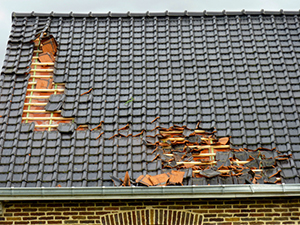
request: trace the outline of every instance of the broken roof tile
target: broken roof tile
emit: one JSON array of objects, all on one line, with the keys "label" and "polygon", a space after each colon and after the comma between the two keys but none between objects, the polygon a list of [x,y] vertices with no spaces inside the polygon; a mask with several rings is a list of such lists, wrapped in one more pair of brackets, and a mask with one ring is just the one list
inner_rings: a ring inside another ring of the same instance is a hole
[{"label": "broken roof tile", "polygon": [[259,168],[260,162],[258,159],[255,159],[248,162],[249,163],[244,164],[244,166],[250,168],[250,169]]},{"label": "broken roof tile", "polygon": [[216,154],[216,160],[220,160],[225,161],[229,159],[231,156],[232,158],[232,152],[230,151],[224,152],[218,151]]},{"label": "broken roof tile", "polygon": [[268,158],[270,159],[265,159],[261,161],[261,164],[262,168],[273,167],[275,166],[275,159],[273,158]]},{"label": "broken roof tile", "polygon": [[48,52],[44,52],[44,53],[39,54],[39,61],[43,63],[53,62],[54,64],[55,60],[54,56],[53,54]]},{"label": "broken roof tile", "polygon": [[150,178],[149,178],[151,182],[154,186],[167,186],[167,183],[170,177],[170,176],[164,173],[160,174],[154,176],[150,176]]},{"label": "broken roof tile", "polygon": [[139,183],[143,184],[147,186],[153,186],[153,184],[151,180],[150,179],[151,176],[147,174],[148,175],[140,175],[136,180],[137,183]]},{"label": "broken roof tile", "polygon": [[110,176],[115,186],[120,186],[124,183],[123,182],[120,178],[118,178],[112,175]]},{"label": "broken roof tile", "polygon": [[122,185],[125,186],[131,186],[130,179],[128,171],[126,171],[126,172],[123,183]]},{"label": "broken roof tile", "polygon": [[170,174],[169,183],[172,184],[182,184],[185,173],[184,171],[178,171],[172,170]]},{"label": "broken roof tile", "polygon": [[247,160],[249,157],[247,152],[245,151],[234,151],[233,153],[235,158],[236,158],[242,161],[247,161]]},{"label": "broken roof tile", "polygon": [[221,173],[217,171],[215,171],[211,169],[205,169],[207,170],[203,170],[199,172],[199,174],[205,177],[210,178],[220,175]]}]

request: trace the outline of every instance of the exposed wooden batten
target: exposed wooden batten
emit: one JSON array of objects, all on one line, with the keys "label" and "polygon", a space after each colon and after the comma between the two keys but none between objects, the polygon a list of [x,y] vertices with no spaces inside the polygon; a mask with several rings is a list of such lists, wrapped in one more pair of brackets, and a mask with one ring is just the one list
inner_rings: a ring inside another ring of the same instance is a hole
[{"label": "exposed wooden batten", "polygon": [[160,134],[181,134],[184,132],[182,131],[160,131]]},{"label": "exposed wooden batten", "polygon": [[51,62],[47,63],[43,62],[44,63],[40,62],[34,62],[30,65],[35,65],[40,66],[38,65],[43,66],[52,66],[55,64]]},{"label": "exposed wooden batten", "polygon": [[[80,125],[79,124],[80,128],[85,128],[89,126],[87,125]],[[78,128],[79,128],[79,127],[78,126]]]},{"label": "exposed wooden batten", "polygon": [[198,145],[194,145],[190,146],[187,147],[191,148],[206,149],[212,148],[217,149],[226,149],[230,148],[230,145],[202,145],[204,146]]},{"label": "exposed wooden batten", "polygon": [[196,130],[193,132],[198,133],[208,133],[204,130]]},{"label": "exposed wooden batten", "polygon": [[204,162],[197,162],[193,161],[195,162],[177,162],[177,165],[187,164],[198,165],[207,165],[216,164],[217,162],[218,161]]},{"label": "exposed wooden batten", "polygon": [[53,128],[57,128],[59,125],[58,124],[52,125],[47,124],[49,125],[37,125],[36,123],[35,128],[49,128],[49,127]]},{"label": "exposed wooden batten", "polygon": [[27,89],[27,91],[32,92],[64,92],[65,89]]},{"label": "exposed wooden batten", "polygon": [[57,117],[22,117],[23,120],[72,120],[75,118],[71,118]]},{"label": "exposed wooden batten", "polygon": [[61,110],[56,111],[52,111],[40,110],[23,110],[23,113],[61,113]]},{"label": "exposed wooden batten", "polygon": [[185,139],[186,138],[182,138],[178,137],[179,138],[169,138],[161,139],[161,141],[169,141],[167,140],[172,141],[184,141]]},{"label": "exposed wooden batten", "polygon": [[[199,154],[194,154],[191,156],[196,157],[205,157],[212,156],[216,156],[216,153],[203,153]],[[164,155],[172,157],[174,155],[172,154],[164,154]]]},{"label": "exposed wooden batten", "polygon": [[31,75],[30,78],[53,78],[53,75]]},{"label": "exposed wooden batten", "polygon": [[31,69],[32,72],[52,72],[55,70],[53,69]]},{"label": "exposed wooden batten", "polygon": [[45,106],[48,104],[46,103],[24,103],[24,106]]},{"label": "exposed wooden batten", "polygon": [[[38,83],[36,82],[31,81],[33,82],[28,82],[28,85],[35,85]],[[59,85],[65,85],[65,83],[56,83],[52,82],[53,85],[56,85],[54,84]],[[43,75],[43,77],[44,77],[44,76]]]},{"label": "exposed wooden batten", "polygon": [[[216,170],[219,172],[224,173],[228,173],[232,170]],[[259,169],[254,169],[251,171],[256,172],[260,172],[264,170]],[[199,172],[203,170],[193,170],[193,173],[201,173]]]},{"label": "exposed wooden batten", "polygon": [[[217,161],[201,162],[195,161],[191,161],[193,162],[177,162],[177,165],[186,164],[201,165],[207,165],[216,164],[217,162]],[[247,163],[251,161],[232,161],[230,162],[234,162],[239,165],[242,165]]]},{"label": "exposed wooden batten", "polygon": [[239,165],[242,165],[247,163],[251,161],[230,161],[233,162]]},{"label": "exposed wooden batten", "polygon": [[24,98],[31,99],[47,99],[51,96],[27,96]]},{"label": "exposed wooden batten", "polygon": [[[36,56],[33,56],[32,59],[38,59],[40,57]],[[54,60],[56,58],[54,55]]]}]

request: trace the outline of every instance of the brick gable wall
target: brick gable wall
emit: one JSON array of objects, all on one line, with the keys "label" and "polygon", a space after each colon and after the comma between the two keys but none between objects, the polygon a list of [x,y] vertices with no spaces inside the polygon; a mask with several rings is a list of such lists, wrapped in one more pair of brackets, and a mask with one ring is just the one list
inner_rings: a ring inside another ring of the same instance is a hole
[{"label": "brick gable wall", "polygon": [[244,225],[285,224],[300,224],[300,197],[278,198],[272,198],[240,199],[223,199],[185,200],[122,200],[68,201],[12,201],[3,203],[3,215],[0,219],[0,224],[14,225],[37,224],[101,224],[105,225],[132,224],[196,224],[211,225]]}]

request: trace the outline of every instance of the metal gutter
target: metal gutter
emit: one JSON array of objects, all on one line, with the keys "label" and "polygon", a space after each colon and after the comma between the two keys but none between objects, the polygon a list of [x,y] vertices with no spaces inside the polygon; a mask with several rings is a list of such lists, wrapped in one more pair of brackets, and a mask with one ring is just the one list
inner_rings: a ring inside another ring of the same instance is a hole
[{"label": "metal gutter", "polygon": [[82,200],[80,199],[89,200],[121,199],[179,199],[186,198],[184,199],[227,198],[235,198],[270,197],[300,196],[300,184],[282,184],[280,185],[227,185],[193,186],[179,186],[157,187],[91,187],[49,188],[40,187],[42,188],[0,188],[0,201],[11,200]]}]

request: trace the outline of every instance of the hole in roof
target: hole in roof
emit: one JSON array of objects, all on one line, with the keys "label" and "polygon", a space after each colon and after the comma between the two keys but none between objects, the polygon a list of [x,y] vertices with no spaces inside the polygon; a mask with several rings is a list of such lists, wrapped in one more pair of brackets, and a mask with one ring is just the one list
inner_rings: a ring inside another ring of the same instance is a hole
[{"label": "hole in roof", "polygon": [[22,123],[27,123],[34,122],[36,131],[46,130],[50,131],[57,128],[60,123],[70,123],[74,118],[66,118],[62,117],[61,112],[63,101],[65,97],[64,93],[65,87],[63,83],[53,83],[53,72],[57,49],[57,44],[53,36],[45,33],[42,36],[37,38],[34,42],[35,45],[33,53],[30,75],[27,88],[22,118]]}]

